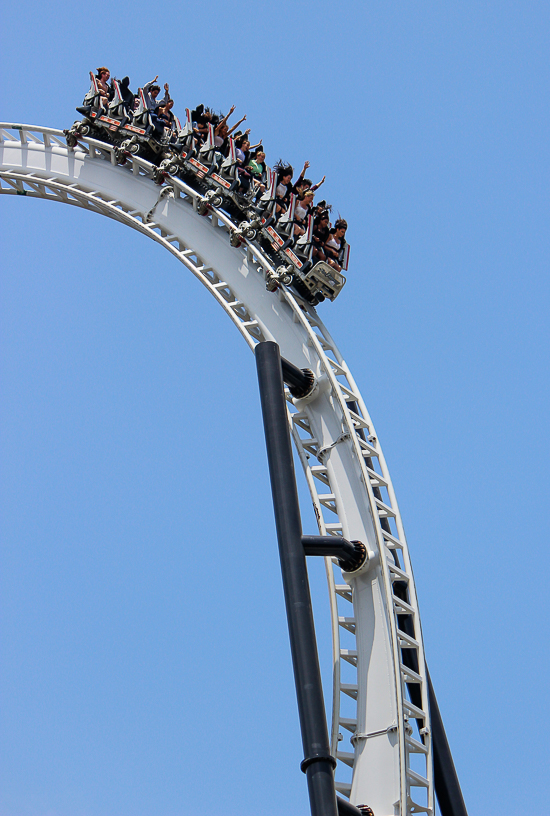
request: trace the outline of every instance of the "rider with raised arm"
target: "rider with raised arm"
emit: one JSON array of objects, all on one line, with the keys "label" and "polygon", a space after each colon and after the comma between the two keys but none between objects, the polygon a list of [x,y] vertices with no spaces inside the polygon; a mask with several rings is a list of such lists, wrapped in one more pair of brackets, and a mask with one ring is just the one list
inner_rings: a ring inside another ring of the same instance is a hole
[{"label": "rider with raised arm", "polygon": [[303,196],[306,191],[316,192],[326,179],[324,175],[320,182],[313,184],[311,180],[304,177],[295,184],[295,192],[297,192],[299,196]]},{"label": "rider with raised arm", "polygon": [[224,147],[226,142],[229,137],[236,129],[236,128],[246,120],[246,115],[244,116],[230,129],[227,123],[228,119],[234,111],[236,106],[233,105],[226,116],[221,119],[216,126],[214,139],[216,147]]},{"label": "rider with raised arm", "polygon": [[[111,93],[111,89],[108,83],[110,76],[110,70],[104,66],[98,68],[95,78],[101,99],[100,100],[103,107],[107,108]],[[93,79],[92,71],[89,76]]]},{"label": "rider with raised arm", "polygon": [[165,94],[163,100],[156,100],[160,91],[160,86],[157,84],[158,74],[153,80],[145,84],[142,89],[145,100],[146,107],[149,111],[153,111],[162,103],[168,102],[170,98],[169,93],[169,86],[167,82],[164,86]]},{"label": "rider with raised arm", "polygon": [[305,174],[306,170],[310,167],[310,162],[305,160],[303,168],[296,182],[293,186],[291,192],[298,194],[301,190],[303,186]]}]

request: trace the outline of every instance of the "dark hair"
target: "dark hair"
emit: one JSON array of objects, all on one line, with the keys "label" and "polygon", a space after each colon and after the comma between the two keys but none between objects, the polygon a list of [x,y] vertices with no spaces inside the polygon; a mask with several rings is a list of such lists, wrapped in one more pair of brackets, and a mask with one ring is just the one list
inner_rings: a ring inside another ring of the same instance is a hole
[{"label": "dark hair", "polygon": [[96,79],[101,79],[101,74],[104,72],[110,73],[109,69],[107,67],[103,66],[98,68],[97,69]]},{"label": "dark hair", "polygon": [[289,164],[280,159],[273,167],[277,174],[277,181],[279,181],[285,176],[289,175],[292,177],[294,172],[293,167]]},{"label": "dark hair", "polygon": [[348,225],[346,221],[343,219],[339,219],[335,222],[334,229],[335,230],[342,228],[347,229]]},{"label": "dark hair", "polygon": [[[239,138],[235,140],[235,146],[243,151],[244,155],[243,166],[244,167],[249,163],[250,159],[250,143],[248,135],[244,134],[239,137]],[[248,142],[248,149],[244,149],[243,145],[245,141]]]},{"label": "dark hair", "polygon": [[[208,128],[206,127],[210,124],[214,124],[218,123],[214,121],[214,116],[215,116],[210,108],[201,105],[192,113],[192,120],[197,122],[197,125]],[[197,114],[196,119],[193,116],[194,112]]]},{"label": "dark hair", "polygon": [[160,91],[160,86],[155,84],[150,87],[150,91],[149,92],[151,93],[155,91],[161,92]]}]

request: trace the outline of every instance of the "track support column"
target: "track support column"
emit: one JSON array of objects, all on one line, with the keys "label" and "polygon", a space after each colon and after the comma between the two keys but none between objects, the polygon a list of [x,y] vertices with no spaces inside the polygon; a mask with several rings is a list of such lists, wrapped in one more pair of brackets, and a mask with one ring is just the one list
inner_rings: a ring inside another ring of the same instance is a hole
[{"label": "track support column", "polygon": [[307,778],[312,816],[338,816],[334,780],[335,759],[331,756],[319,665],[306,563],[302,539],[301,521],[288,423],[279,347],[275,342],[262,342],[257,345],[255,350],[262,410],[278,540],[291,649],[303,746],[305,757],[301,766]]},{"label": "track support column", "polygon": [[434,766],[434,783],[439,806],[442,816],[468,816],[460,785],[452,756],[429,672],[427,672],[430,714],[433,744]]}]

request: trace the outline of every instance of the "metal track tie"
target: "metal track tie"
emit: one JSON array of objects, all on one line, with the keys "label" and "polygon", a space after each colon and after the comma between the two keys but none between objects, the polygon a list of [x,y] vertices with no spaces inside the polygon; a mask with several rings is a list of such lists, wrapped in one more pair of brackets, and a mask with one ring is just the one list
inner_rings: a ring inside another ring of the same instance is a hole
[{"label": "metal track tie", "polygon": [[338,444],[351,438],[351,432],[342,432],[337,438],[336,440],[329,445],[324,447],[320,449],[317,455],[318,460],[324,465],[324,456]]},{"label": "metal track tie", "polygon": [[145,214],[143,223],[148,224],[156,208],[162,199],[164,197],[169,196],[169,197],[174,195],[174,189],[171,185],[167,185],[161,189],[157,200],[151,209]]},{"label": "metal track tie", "polygon": [[389,726],[385,729],[381,729],[376,731],[365,733],[356,733],[350,738],[350,742],[355,746],[355,742],[360,739],[369,739],[369,738],[383,735],[388,734],[392,732],[397,731],[398,728],[397,723],[394,722]]}]

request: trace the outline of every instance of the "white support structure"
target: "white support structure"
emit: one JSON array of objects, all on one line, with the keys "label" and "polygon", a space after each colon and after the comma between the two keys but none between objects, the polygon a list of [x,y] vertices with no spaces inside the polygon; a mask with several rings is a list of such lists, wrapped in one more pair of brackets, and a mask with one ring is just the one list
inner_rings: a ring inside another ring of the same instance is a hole
[{"label": "white support structure", "polygon": [[[326,559],[332,621],[333,671],[332,751],[338,760],[336,789],[356,804],[369,804],[376,816],[434,812],[433,769],[427,682],[418,605],[406,540],[391,480],[376,433],[357,386],[335,343],[314,309],[284,285],[276,294],[266,291],[265,278],[274,268],[257,244],[248,241],[238,249],[229,243],[234,225],[222,210],[210,207],[204,217],[197,212],[204,197],[176,177],[163,187],[152,181],[153,166],[139,158],[129,158],[124,166],[117,165],[112,147],[100,141],[82,140],[75,149],[67,149],[61,130],[24,125],[0,124],[0,193],[45,198],[95,211],[135,228],[162,245],[202,282],[228,315],[252,350],[260,340],[273,340],[279,344],[282,356],[301,368],[311,368],[318,381],[313,395],[301,401],[288,396],[289,424],[306,475],[321,535],[339,535],[366,543],[369,561],[354,575],[343,575],[331,559]],[[414,622],[414,632],[402,630],[404,615]],[[409,689],[417,688],[414,704]]]}]

